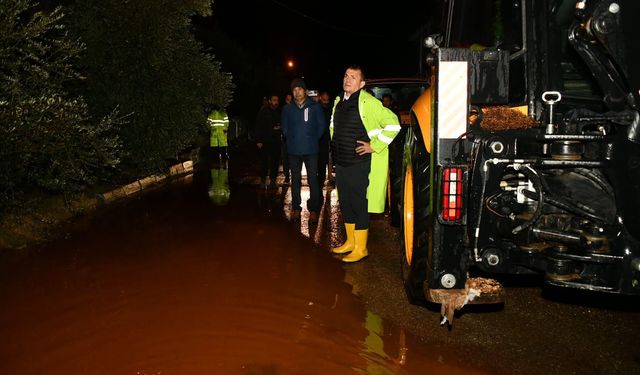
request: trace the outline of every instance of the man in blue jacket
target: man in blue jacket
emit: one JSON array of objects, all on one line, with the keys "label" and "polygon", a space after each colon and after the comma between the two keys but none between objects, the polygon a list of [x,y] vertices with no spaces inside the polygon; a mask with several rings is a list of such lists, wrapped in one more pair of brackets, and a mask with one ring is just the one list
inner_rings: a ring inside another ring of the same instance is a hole
[{"label": "man in blue jacket", "polygon": [[299,219],[301,210],[301,174],[303,162],[306,169],[310,195],[308,203],[309,217],[309,222],[317,222],[321,203],[317,169],[318,165],[319,140],[324,131],[325,120],[323,110],[319,104],[308,97],[304,80],[297,78],[292,81],[291,88],[294,100],[282,109],[282,132],[285,137],[291,170],[292,194],[291,220]]}]

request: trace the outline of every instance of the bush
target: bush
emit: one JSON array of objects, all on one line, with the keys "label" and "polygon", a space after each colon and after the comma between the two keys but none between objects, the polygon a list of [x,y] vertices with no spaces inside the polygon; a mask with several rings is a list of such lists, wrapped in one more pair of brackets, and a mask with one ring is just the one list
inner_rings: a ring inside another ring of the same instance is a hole
[{"label": "bush", "polygon": [[69,37],[62,22],[63,14],[59,7],[49,14],[36,11],[29,0],[3,0],[0,14],[0,213],[12,208],[23,206],[29,193],[40,191],[68,194],[79,191],[112,172],[119,162],[121,155],[121,145],[117,134],[123,122],[113,108],[94,122],[90,116],[83,97],[70,95],[64,86],[83,78],[73,66],[85,45]]},{"label": "bush", "polygon": [[196,14],[207,14],[211,12],[209,0],[176,1],[170,0],[139,0],[133,1],[107,0],[86,0],[73,6],[73,28],[87,45],[87,51],[82,60],[88,83],[82,89],[94,116],[103,116],[116,107],[128,115],[129,124],[121,130],[121,137],[126,154],[123,164],[140,175],[161,170],[166,166],[167,161],[194,142],[198,133],[207,127],[206,117],[213,106],[225,107],[230,99],[232,86],[230,75],[221,72],[220,65],[213,57],[202,52],[202,47],[195,39],[191,32],[190,17]]}]

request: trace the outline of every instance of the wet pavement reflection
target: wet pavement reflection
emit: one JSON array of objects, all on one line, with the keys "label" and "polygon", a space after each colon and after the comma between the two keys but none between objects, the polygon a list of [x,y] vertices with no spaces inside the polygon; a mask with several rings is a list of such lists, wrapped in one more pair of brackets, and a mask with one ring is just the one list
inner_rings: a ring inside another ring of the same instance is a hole
[{"label": "wet pavement reflection", "polygon": [[330,255],[327,248],[340,240],[335,191],[328,185],[324,192],[325,204],[318,224],[308,225],[305,207],[300,221],[288,222],[289,188],[283,184],[272,190],[261,190],[251,176],[234,174],[225,162],[139,196],[104,208],[70,228],[68,236],[44,246],[0,254],[0,374],[397,374],[440,373],[455,374],[482,373],[445,358],[455,358],[436,348],[428,346],[367,310],[353,290],[358,288],[347,278],[342,263]]}]

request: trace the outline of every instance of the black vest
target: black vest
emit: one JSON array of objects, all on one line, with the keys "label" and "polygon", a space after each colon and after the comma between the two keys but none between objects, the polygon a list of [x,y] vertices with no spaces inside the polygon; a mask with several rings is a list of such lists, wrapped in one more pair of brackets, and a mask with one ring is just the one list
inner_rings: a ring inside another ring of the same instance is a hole
[{"label": "black vest", "polygon": [[356,91],[348,100],[341,100],[337,103],[333,118],[334,126],[334,133],[332,139],[332,156],[335,164],[344,167],[371,160],[371,154],[358,155],[355,150],[358,145],[357,140],[371,142],[360,116],[358,106],[358,102],[360,91]]}]

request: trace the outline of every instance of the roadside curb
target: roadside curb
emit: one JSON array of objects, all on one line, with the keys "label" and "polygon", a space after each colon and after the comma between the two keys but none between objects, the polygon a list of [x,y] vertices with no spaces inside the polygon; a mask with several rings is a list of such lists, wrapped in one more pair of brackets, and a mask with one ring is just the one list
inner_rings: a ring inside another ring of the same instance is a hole
[{"label": "roadside curb", "polygon": [[122,198],[138,193],[143,190],[154,186],[173,177],[178,177],[182,175],[192,173],[194,164],[192,160],[189,160],[184,162],[170,166],[168,174],[160,175],[152,175],[145,178],[137,180],[131,183],[104,193],[97,195],[98,203],[109,203]]},{"label": "roadside curb", "polygon": [[9,215],[0,221],[0,250],[7,249],[20,249],[46,242],[60,236],[59,230],[63,224],[71,222],[83,214],[92,212],[100,207],[138,194],[149,189],[171,181],[172,179],[193,173],[194,167],[194,160],[188,160],[169,167],[168,174],[152,175],[106,192],[98,194],[81,194],[72,201],[65,201],[61,195],[44,201],[37,207],[30,212],[19,216]]}]

